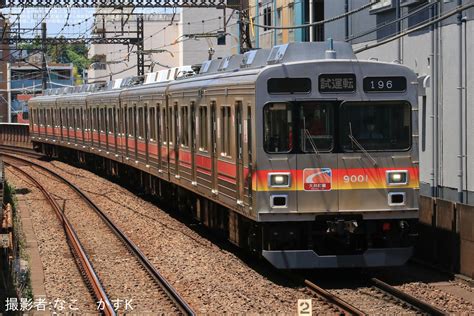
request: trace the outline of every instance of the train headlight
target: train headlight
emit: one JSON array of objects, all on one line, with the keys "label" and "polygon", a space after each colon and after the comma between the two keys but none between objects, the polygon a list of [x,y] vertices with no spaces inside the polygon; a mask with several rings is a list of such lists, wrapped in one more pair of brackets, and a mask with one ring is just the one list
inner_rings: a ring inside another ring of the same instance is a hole
[{"label": "train headlight", "polygon": [[291,177],[289,173],[270,173],[268,176],[268,183],[269,187],[289,187],[291,182]]},{"label": "train headlight", "polygon": [[404,185],[408,184],[408,172],[405,170],[395,170],[391,171],[387,171],[386,173],[386,177],[387,183],[389,185]]}]

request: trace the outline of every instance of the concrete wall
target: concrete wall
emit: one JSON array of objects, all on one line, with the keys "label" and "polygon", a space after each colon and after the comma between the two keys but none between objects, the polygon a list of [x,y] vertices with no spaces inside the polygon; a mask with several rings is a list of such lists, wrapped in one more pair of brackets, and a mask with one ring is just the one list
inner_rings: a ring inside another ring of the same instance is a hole
[{"label": "concrete wall", "polygon": [[[421,193],[428,195],[433,194],[448,200],[459,201],[458,189],[460,188],[460,136],[463,140],[463,182],[462,186],[464,203],[474,204],[474,149],[472,144],[474,117],[472,106],[474,98],[473,74],[474,38],[474,7],[462,14],[469,19],[462,27],[462,56],[460,61],[459,37],[460,27],[457,23],[457,15],[446,20],[440,26],[438,33],[432,32],[429,28],[375,48],[367,50],[357,55],[359,59],[376,59],[389,62],[398,61],[413,69],[420,76],[430,76],[424,97],[419,97],[420,139],[420,165]],[[349,22],[350,34],[359,34],[372,28],[377,14],[369,15],[367,10],[355,15]],[[345,27],[344,19],[331,23],[326,29],[326,35],[339,39],[343,38]],[[340,2],[326,1],[326,12],[334,16],[344,12],[344,6]],[[360,48],[368,44],[377,43],[376,39],[366,41],[354,40],[354,49]],[[456,2],[446,3],[440,2],[442,12],[447,12],[456,6]],[[462,103],[459,102],[459,73],[463,74],[462,91]],[[437,107],[432,105],[435,91],[438,95]],[[433,79],[434,65],[438,67],[439,75]],[[404,30],[408,25],[408,21],[404,20],[401,25]],[[402,16],[408,13],[409,8],[402,8]],[[349,3],[361,5],[358,0],[354,0]],[[375,37],[374,33],[363,38]],[[468,29],[464,39],[464,27]],[[432,37],[439,34],[434,43]],[[409,21],[416,24],[420,21]],[[463,4],[471,1],[464,0]],[[463,52],[466,46],[467,52]],[[435,116],[438,112],[437,121]]]},{"label": "concrete wall", "polygon": [[[238,39],[235,26],[237,19],[237,12],[230,16],[232,10],[226,10],[227,15],[226,18],[230,19],[228,25],[230,25],[227,31],[230,35],[226,36],[226,45],[217,45],[217,38],[185,39],[179,46],[175,46],[173,50],[180,54],[180,60],[179,65],[189,65],[201,63],[208,59],[209,46],[213,48],[215,52],[213,58],[229,56],[237,52],[238,46]],[[179,26],[180,37],[192,33],[216,33],[217,30],[223,29],[224,25],[223,9],[207,8],[187,8],[182,10],[182,22]]]}]

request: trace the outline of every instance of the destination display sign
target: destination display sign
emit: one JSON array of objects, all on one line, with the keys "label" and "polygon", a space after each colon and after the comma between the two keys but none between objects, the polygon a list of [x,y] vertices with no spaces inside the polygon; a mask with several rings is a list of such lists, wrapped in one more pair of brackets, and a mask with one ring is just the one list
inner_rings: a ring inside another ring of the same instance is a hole
[{"label": "destination display sign", "polygon": [[355,74],[321,74],[319,77],[319,85],[318,83],[320,93],[331,93],[350,92],[354,92],[356,89],[356,78]]},{"label": "destination display sign", "polygon": [[396,76],[398,77],[368,77],[364,78],[363,83],[363,88],[365,92],[402,92],[406,90],[407,86],[407,82],[405,77]]}]

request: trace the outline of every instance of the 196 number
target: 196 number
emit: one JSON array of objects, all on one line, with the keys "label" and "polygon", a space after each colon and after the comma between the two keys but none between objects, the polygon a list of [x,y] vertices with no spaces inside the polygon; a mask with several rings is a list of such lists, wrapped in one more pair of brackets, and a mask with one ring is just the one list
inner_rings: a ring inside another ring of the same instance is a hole
[{"label": "196 number", "polygon": [[376,89],[382,90],[386,88],[388,89],[392,89],[393,87],[393,82],[390,80],[385,81],[381,80],[380,80],[376,82],[374,81],[370,81],[371,87],[371,89],[375,90]]},{"label": "196 number", "polygon": [[346,175],[343,177],[343,181],[346,183],[361,183],[368,182],[368,175],[354,175],[348,176],[350,175]]}]

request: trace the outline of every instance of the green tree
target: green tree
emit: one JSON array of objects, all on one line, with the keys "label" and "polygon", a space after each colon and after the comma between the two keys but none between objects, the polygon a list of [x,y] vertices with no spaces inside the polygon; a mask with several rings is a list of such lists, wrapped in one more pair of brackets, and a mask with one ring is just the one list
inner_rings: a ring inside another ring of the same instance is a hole
[{"label": "green tree", "polygon": [[[51,59],[52,62],[59,63],[73,63],[73,72],[76,84],[80,84],[82,81],[83,74],[85,70],[89,67],[91,62],[87,57],[88,53],[88,49],[85,43],[76,43],[72,44],[67,44],[47,45],[47,54]],[[41,49],[41,43],[40,38],[36,38],[35,43],[27,44],[21,44],[20,47],[22,49],[28,51],[29,54],[36,52]]]}]

